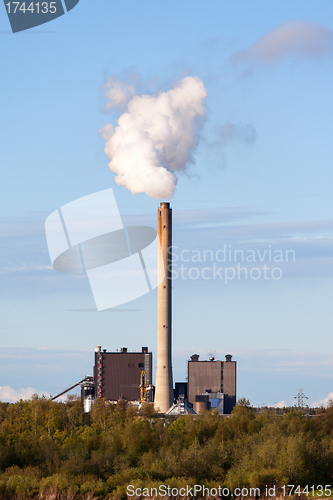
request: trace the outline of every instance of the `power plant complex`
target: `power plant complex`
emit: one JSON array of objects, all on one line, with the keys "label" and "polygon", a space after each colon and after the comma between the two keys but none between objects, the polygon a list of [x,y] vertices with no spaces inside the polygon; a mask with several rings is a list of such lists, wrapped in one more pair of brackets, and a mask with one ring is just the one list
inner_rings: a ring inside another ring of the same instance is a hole
[{"label": "power plant complex", "polygon": [[161,202],[158,212],[158,280],[157,303],[157,363],[155,388],[153,384],[153,356],[146,346],[139,352],[129,352],[125,346],[114,352],[109,352],[98,345],[95,350],[95,363],[92,377],[88,376],[76,385],[81,385],[81,394],[86,412],[90,411],[96,398],[105,398],[110,401],[122,399],[140,404],[148,402],[153,403],[156,410],[165,414],[177,414],[198,413],[204,410],[215,409],[221,414],[230,414],[236,402],[236,363],[230,354],[225,355],[225,361],[215,360],[213,356],[206,360],[199,360],[199,354],[193,354],[187,362],[187,381],[173,384],[172,361],[172,262],[169,250],[172,245],[172,210],[169,202]]}]

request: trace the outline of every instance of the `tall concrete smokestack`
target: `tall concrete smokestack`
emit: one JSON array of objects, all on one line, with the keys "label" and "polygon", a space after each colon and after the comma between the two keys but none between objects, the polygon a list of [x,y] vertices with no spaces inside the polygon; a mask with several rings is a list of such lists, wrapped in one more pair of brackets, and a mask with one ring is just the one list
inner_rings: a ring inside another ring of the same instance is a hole
[{"label": "tall concrete smokestack", "polygon": [[[162,412],[166,413],[173,403],[173,385],[171,349],[172,337],[172,260],[168,250],[172,245],[172,210],[169,203],[162,202],[158,211],[158,273],[159,277],[158,296],[158,315],[157,338],[157,365],[155,391],[155,399],[154,406]],[[164,275],[164,279],[160,282],[160,277]]]}]

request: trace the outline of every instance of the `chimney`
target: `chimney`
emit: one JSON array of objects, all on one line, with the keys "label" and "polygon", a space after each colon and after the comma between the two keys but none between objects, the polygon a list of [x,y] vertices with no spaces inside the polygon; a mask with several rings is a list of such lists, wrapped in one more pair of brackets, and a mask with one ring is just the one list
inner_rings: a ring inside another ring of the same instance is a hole
[{"label": "chimney", "polygon": [[[157,347],[157,364],[154,407],[165,414],[173,404],[173,386],[171,346],[172,342],[172,262],[168,249],[172,246],[172,210],[170,207],[170,203],[162,202],[158,210],[158,283],[158,304]],[[164,278],[161,282],[162,275]]]}]

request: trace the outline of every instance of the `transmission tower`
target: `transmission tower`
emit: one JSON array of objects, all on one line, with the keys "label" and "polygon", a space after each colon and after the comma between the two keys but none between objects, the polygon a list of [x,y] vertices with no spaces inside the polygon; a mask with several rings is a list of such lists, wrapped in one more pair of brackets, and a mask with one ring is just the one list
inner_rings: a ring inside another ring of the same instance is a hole
[{"label": "transmission tower", "polygon": [[304,395],[303,390],[304,389],[300,388],[298,393],[297,396],[294,397],[294,399],[297,399],[297,404],[296,406],[301,409],[302,409],[306,406],[307,406],[304,401],[306,399],[308,399],[308,397]]}]

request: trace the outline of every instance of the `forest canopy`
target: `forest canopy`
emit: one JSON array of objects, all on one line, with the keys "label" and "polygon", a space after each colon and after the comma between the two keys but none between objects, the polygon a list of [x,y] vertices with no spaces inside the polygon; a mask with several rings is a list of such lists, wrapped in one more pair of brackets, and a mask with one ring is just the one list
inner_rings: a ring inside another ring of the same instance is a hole
[{"label": "forest canopy", "polygon": [[57,402],[35,396],[30,400],[13,403],[0,403],[0,499],[53,498],[125,498],[128,484],[138,488],[152,488],[164,484],[179,488],[187,485],[204,484],[209,487],[220,485],[231,489],[236,487],[259,488],[297,484],[303,487],[330,483],[333,471],[333,406],[317,410],[312,417],[295,408],[279,415],[271,409],[256,410],[244,399],[238,402],[229,418],[211,411],[196,415],[165,417],[155,412],[149,403],[139,410],[125,401],[112,404],[103,399],[96,400],[91,414],[85,414],[78,398],[68,398],[66,402]]}]

